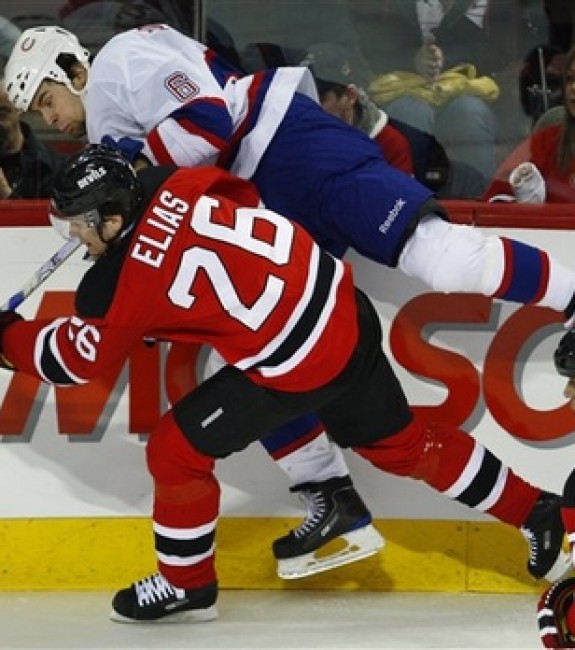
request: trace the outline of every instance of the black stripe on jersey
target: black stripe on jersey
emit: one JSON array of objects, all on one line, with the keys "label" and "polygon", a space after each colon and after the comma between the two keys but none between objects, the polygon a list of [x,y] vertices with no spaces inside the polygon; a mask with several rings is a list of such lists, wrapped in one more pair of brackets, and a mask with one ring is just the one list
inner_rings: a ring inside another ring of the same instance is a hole
[{"label": "black stripe on jersey", "polygon": [[273,367],[279,365],[294,355],[303,345],[310,336],[324,308],[329,295],[335,274],[336,264],[334,259],[328,254],[321,251],[316,281],[312,295],[302,315],[290,333],[279,347],[268,357],[256,365],[260,367]]},{"label": "black stripe on jersey", "polygon": [[50,347],[50,343],[55,336],[56,330],[52,329],[46,333],[43,342],[39,365],[42,373],[49,382],[60,385],[75,385],[77,384],[64,369],[53,354]]},{"label": "black stripe on jersey", "polygon": [[154,531],[155,541],[155,547],[158,552],[165,555],[171,555],[184,558],[192,557],[198,555],[202,555],[208,552],[213,545],[215,537],[215,530],[210,533],[201,536],[197,538],[183,540],[166,537]]},{"label": "black stripe on jersey", "polygon": [[461,493],[455,497],[456,500],[470,507],[475,507],[483,501],[490,495],[494,488],[501,469],[501,461],[494,456],[490,451],[486,450],[485,451],[481,465],[469,486]]}]

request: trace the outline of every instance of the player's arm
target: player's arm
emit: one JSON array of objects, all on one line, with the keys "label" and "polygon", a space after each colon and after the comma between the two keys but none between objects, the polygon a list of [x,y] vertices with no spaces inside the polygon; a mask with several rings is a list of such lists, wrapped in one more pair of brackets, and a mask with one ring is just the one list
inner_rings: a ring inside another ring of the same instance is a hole
[{"label": "player's arm", "polygon": [[[88,124],[88,137],[91,142],[102,142],[107,135],[119,143],[117,147],[133,162],[139,155],[155,165],[199,166],[215,164],[221,153],[229,146],[234,130],[224,91],[205,61],[201,52],[190,52],[191,60],[175,56],[170,51],[152,66],[142,66],[133,70],[107,60],[104,68],[98,71],[98,92],[88,96],[87,102]],[[115,81],[102,78],[104,72]]]},{"label": "player's arm", "polygon": [[222,98],[202,97],[188,103],[174,111],[151,130],[144,141],[141,154],[155,165],[173,165],[188,167],[216,164],[219,157],[230,146],[233,130],[232,119]]},{"label": "player's arm", "polygon": [[83,320],[76,316],[53,319],[25,320],[18,316],[13,317],[14,312],[3,312],[0,321],[0,365],[5,368],[22,372],[36,377],[46,383],[61,386],[83,385],[98,377],[108,368],[120,362],[128,355],[129,351],[141,338],[138,334],[111,327],[98,320]]}]

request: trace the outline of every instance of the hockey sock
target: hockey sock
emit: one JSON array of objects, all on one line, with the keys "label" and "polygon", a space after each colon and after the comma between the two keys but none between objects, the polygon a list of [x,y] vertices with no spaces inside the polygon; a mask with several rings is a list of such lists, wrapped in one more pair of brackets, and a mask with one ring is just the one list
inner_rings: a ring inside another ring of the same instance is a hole
[{"label": "hockey sock", "polygon": [[154,479],[153,527],[159,571],[174,586],[189,589],[199,588],[216,580],[214,564],[214,540],[219,508],[220,487],[213,474],[214,460],[199,453],[183,435],[170,413],[166,413],[150,437],[146,450],[149,471]]},{"label": "hockey sock", "polygon": [[467,433],[453,426],[445,424],[428,424],[415,417],[408,426],[397,434],[381,440],[369,446],[353,449],[379,468],[396,475],[422,480],[441,493],[470,507],[490,514],[504,522],[519,528],[529,515],[541,491],[516,475],[488,450]]}]

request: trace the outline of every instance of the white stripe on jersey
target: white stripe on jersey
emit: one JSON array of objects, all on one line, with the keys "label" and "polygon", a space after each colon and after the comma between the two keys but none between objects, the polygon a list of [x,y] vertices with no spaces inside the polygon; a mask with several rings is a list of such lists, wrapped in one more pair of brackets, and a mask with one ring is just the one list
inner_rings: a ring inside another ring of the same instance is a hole
[{"label": "white stripe on jersey", "polygon": [[[249,179],[253,176],[260,161],[276,132],[287,111],[295,92],[300,92],[317,101],[316,87],[309,69],[304,67],[287,67],[277,69],[274,77],[267,90],[256,125],[242,138],[238,153],[230,169],[231,172],[243,178]],[[252,84],[252,76],[234,81],[234,95],[238,96],[247,101],[249,89]],[[240,124],[236,120],[236,127]]]},{"label": "white stripe on jersey", "polygon": [[316,344],[324,330],[333,310],[336,300],[337,289],[343,276],[343,265],[338,263],[335,270],[328,296],[323,307],[319,318],[309,336],[302,346],[289,358],[277,366],[271,367],[260,366],[259,370],[261,375],[265,377],[276,377],[289,372],[303,361]]},{"label": "white stripe on jersey", "polygon": [[[256,355],[240,360],[234,364],[238,369],[243,370],[256,366],[274,353],[286,340],[296,326],[314,295],[317,281],[320,259],[320,249],[314,245],[311,252],[308,269],[306,285],[299,301],[282,330],[263,348]],[[322,333],[333,309],[337,288],[343,276],[343,263],[337,259],[328,298],[322,310],[321,315],[306,341],[291,357],[279,365],[272,368],[257,368],[262,376],[271,377],[286,374],[300,363],[314,346]]]}]

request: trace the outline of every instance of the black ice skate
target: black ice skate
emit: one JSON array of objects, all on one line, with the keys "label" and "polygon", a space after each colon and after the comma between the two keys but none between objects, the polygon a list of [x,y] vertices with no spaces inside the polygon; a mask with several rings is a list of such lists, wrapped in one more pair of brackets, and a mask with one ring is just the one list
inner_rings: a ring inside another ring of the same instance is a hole
[{"label": "black ice skate", "polygon": [[522,533],[530,547],[530,555],[527,565],[527,569],[532,576],[537,579],[545,578],[548,582],[553,582],[561,578],[571,567],[571,561],[569,556],[563,549],[565,531],[560,514],[561,500],[559,496],[546,492],[542,492],[531,512],[521,529]]},{"label": "black ice skate", "polygon": [[[298,492],[308,511],[303,523],[287,535],[276,540],[273,545],[273,552],[278,562],[277,574],[284,579],[296,579],[324,571],[371,556],[384,547],[384,540],[371,523],[372,517],[359,495],[354,488],[349,477],[331,479],[321,483],[307,483],[292,487],[291,491]],[[328,555],[329,549],[321,548],[337,537],[347,546]]]},{"label": "black ice skate", "polygon": [[216,582],[199,589],[187,590],[173,587],[161,574],[156,573],[133,584],[128,588],[118,591],[113,600],[110,617],[113,621],[128,623],[186,623],[207,621],[216,619],[218,615],[215,605],[218,591]]}]

